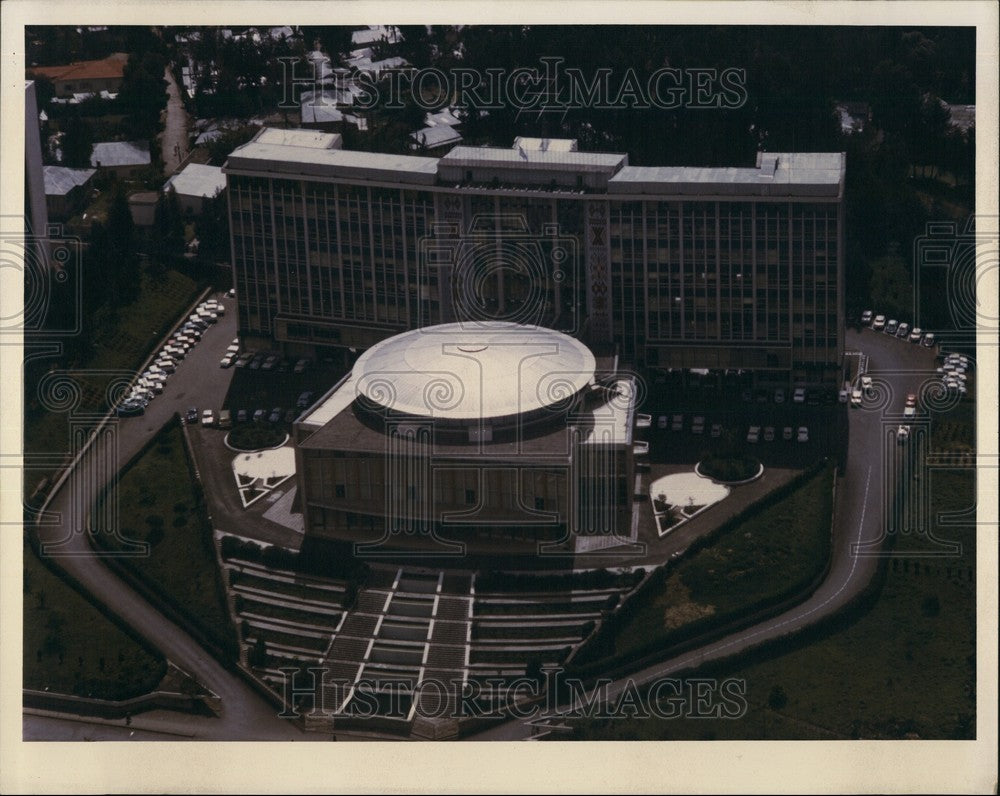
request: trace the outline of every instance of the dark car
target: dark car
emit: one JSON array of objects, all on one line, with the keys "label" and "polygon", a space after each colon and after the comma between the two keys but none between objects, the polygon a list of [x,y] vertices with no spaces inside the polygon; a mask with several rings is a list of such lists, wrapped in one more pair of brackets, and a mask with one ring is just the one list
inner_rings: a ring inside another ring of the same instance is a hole
[{"label": "dark car", "polygon": [[266,414],[266,410],[262,408],[259,408],[254,411],[253,416],[253,422],[259,422],[263,420]]},{"label": "dark car", "polygon": [[278,423],[281,419],[282,413],[282,409],[279,407],[275,407],[268,418],[269,423]]},{"label": "dark car", "polygon": [[237,411],[236,418],[238,423],[243,423],[247,422],[248,418],[248,414],[246,409],[241,409]]},{"label": "dark car", "polygon": [[185,417],[185,422],[189,424],[195,424],[199,421],[199,416],[197,407],[192,406],[187,409]]},{"label": "dark car", "polygon": [[249,370],[260,370],[263,359],[262,355],[255,355],[248,365]]},{"label": "dark car", "polygon": [[136,416],[144,414],[144,406],[141,402],[133,401],[125,401],[117,407],[116,412],[117,416],[122,417]]},{"label": "dark car", "polygon": [[307,408],[310,404],[314,393],[310,391],[306,391],[301,394],[298,399],[296,405],[299,409],[303,409]]}]

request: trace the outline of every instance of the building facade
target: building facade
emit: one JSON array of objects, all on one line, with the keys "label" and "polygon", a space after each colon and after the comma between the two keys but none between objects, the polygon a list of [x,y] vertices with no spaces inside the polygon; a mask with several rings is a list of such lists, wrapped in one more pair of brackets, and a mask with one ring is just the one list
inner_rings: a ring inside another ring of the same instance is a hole
[{"label": "building facade", "polygon": [[588,536],[588,543],[619,544],[631,539],[635,386],[631,376],[618,373],[614,362],[599,363],[584,343],[552,330],[503,322],[457,323],[419,328],[372,345],[356,362],[349,374],[294,423],[293,431],[299,492],[307,534],[365,544],[374,553],[416,545],[428,553],[458,553],[470,548],[564,546]]},{"label": "building facade", "polygon": [[761,153],[751,168],[634,167],[625,154],[577,152],[570,141],[520,138],[512,149],[458,146],[439,158],[344,151],[336,134],[265,129],[251,142],[233,152],[223,170],[228,178],[233,264],[239,300],[240,335],[253,345],[276,345],[290,354],[311,354],[320,349],[362,350],[387,337],[420,326],[479,318],[549,326],[598,346],[611,345],[627,360],[647,369],[697,368],[752,371],[759,379],[778,383],[829,384],[839,383],[843,357],[844,154]]}]

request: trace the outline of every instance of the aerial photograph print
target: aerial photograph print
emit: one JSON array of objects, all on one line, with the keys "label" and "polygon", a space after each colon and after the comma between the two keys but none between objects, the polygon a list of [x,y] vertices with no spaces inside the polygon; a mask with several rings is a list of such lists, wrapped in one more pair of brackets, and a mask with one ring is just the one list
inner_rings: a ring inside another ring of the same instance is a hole
[{"label": "aerial photograph print", "polygon": [[[700,4],[635,4],[635,19],[583,2],[491,7],[491,13],[403,5],[261,4],[184,3],[76,8],[14,1],[4,8],[3,384],[4,790],[218,792],[221,787],[287,792],[298,761],[320,773],[295,782],[307,792],[504,788],[574,793],[571,782],[612,792],[789,790],[788,766],[811,792],[996,792],[998,206],[997,202],[997,7],[978,1],[945,5],[817,2],[813,16],[763,3]],[[164,780],[141,781],[146,758],[165,765]]]}]

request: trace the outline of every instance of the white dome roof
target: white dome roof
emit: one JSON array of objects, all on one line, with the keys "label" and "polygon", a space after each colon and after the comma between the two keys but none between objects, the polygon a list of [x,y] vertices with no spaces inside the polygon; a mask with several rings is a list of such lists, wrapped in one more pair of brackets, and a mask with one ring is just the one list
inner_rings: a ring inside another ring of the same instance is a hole
[{"label": "white dome roof", "polygon": [[594,379],[595,357],[584,344],[558,331],[504,322],[444,324],[408,331],[376,344],[359,357],[353,369],[356,393],[363,403],[372,408],[469,426],[482,420],[492,424],[548,413],[565,413],[576,395]]}]

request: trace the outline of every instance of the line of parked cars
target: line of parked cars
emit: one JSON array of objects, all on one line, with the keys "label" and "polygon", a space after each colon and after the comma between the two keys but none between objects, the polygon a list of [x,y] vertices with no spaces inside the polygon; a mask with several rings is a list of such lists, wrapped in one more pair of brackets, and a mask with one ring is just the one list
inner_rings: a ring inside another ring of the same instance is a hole
[{"label": "line of parked cars", "polygon": [[[776,428],[772,426],[764,426],[762,432],[762,427],[758,425],[750,425],[746,438],[748,443],[755,444],[759,443],[762,437],[764,442],[773,442],[776,438]],[[784,426],[781,434],[783,441],[791,441],[794,437],[798,443],[807,443],[809,439],[808,427],[804,426],[798,427],[797,431],[794,431],[792,426]]]},{"label": "line of parked cars", "polygon": [[227,367],[234,366],[241,369],[245,368],[254,371],[260,370],[266,372],[274,371],[279,373],[290,372],[297,374],[305,373],[310,364],[310,359],[304,358],[293,361],[282,357],[278,354],[271,352],[259,352],[255,350],[249,350],[240,354],[238,346],[227,349],[226,355],[220,363],[220,367]]},{"label": "line of parked cars", "polygon": [[909,323],[897,321],[896,319],[887,319],[885,315],[874,315],[872,310],[866,310],[862,313],[861,320],[862,325],[869,325],[873,331],[881,332],[917,344],[930,348],[935,345],[935,335],[931,332],[925,332],[919,327],[911,328]]},{"label": "line of parked cars", "polygon": [[198,305],[196,309],[172,335],[160,351],[152,364],[143,372],[124,399],[119,403],[115,410],[119,417],[135,416],[143,414],[150,401],[163,391],[167,377],[176,371],[179,363],[200,340],[203,334],[225,311],[223,305],[215,299],[210,299]]}]

